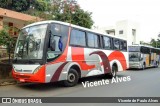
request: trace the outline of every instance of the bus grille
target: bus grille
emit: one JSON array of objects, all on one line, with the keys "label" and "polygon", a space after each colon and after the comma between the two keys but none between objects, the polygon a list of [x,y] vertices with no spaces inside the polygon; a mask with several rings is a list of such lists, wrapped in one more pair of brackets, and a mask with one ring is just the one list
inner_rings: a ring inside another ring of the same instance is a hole
[{"label": "bus grille", "polygon": [[27,72],[31,73],[33,71],[31,70],[15,70],[18,72]]}]

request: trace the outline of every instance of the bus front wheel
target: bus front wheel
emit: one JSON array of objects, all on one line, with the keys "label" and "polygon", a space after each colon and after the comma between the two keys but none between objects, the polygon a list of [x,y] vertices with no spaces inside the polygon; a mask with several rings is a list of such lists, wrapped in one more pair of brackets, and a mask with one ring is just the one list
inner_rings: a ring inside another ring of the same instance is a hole
[{"label": "bus front wheel", "polygon": [[75,86],[78,82],[79,78],[78,72],[74,69],[71,68],[68,73],[67,78],[68,79],[64,81],[64,86],[69,87]]},{"label": "bus front wheel", "polygon": [[116,78],[118,69],[117,66],[118,65],[113,65],[112,68],[111,72],[107,74],[106,75],[110,78],[112,79],[113,77]]},{"label": "bus front wheel", "polygon": [[143,71],[146,67],[145,63],[143,63],[142,68]]}]

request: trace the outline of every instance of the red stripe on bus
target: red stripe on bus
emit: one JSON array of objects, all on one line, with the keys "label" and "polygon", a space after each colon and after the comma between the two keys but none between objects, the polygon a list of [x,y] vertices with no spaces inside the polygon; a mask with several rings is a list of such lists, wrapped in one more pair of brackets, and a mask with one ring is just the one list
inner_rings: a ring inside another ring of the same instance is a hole
[{"label": "red stripe on bus", "polygon": [[96,54],[97,54],[101,57],[102,61],[102,62],[104,66],[103,65],[104,71],[105,73],[109,73],[111,70],[109,60],[107,56],[104,52],[100,51],[96,51],[92,53],[89,55]]},{"label": "red stripe on bus", "polygon": [[86,62],[84,54],[84,48],[74,47],[71,48],[72,54],[72,61],[74,61],[78,63],[81,67],[82,68],[80,69],[85,71],[86,70],[87,71],[91,69],[95,68],[95,65],[88,65]]},{"label": "red stripe on bus", "polygon": [[109,60],[110,61],[114,60],[114,59],[119,61],[121,63],[123,70],[127,69],[127,66],[125,57],[123,53],[119,51],[115,51],[113,52],[108,56]]},{"label": "red stripe on bus", "polygon": [[58,81],[60,75],[64,67],[68,62],[66,62],[64,63],[57,68],[59,69],[57,69],[52,77],[50,82]]}]

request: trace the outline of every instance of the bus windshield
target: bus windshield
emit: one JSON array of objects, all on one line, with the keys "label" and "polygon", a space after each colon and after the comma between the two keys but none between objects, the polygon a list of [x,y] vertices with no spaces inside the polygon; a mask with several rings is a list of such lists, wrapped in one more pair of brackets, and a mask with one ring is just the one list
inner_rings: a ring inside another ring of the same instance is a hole
[{"label": "bus windshield", "polygon": [[140,60],[140,53],[138,52],[130,52],[129,55],[129,61],[136,61],[136,62]]},{"label": "bus windshield", "polygon": [[42,59],[43,55],[43,51],[44,41],[46,33],[47,28],[47,24],[42,24],[44,25],[40,25],[28,27],[21,30],[17,43],[15,51],[15,55],[14,58],[17,59]]}]

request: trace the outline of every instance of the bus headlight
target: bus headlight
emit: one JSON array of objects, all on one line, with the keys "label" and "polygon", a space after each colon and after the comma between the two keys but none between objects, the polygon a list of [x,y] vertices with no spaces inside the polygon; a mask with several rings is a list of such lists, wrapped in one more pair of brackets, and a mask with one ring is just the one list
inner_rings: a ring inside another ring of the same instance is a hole
[{"label": "bus headlight", "polygon": [[37,73],[42,66],[38,66],[34,71],[33,74]]}]

